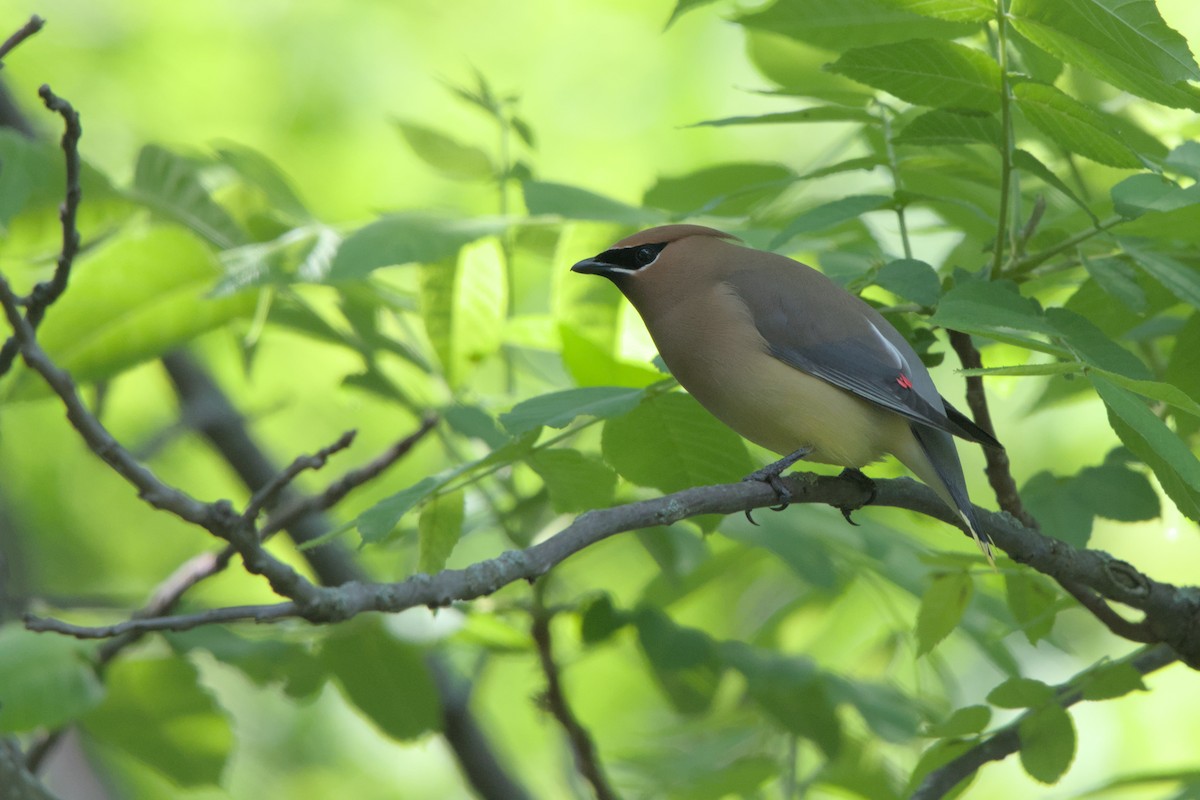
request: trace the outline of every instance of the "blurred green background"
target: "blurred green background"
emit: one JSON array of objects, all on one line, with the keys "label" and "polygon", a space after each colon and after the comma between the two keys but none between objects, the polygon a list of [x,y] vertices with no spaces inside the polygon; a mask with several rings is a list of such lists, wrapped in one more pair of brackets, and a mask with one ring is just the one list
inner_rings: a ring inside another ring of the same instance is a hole
[{"label": "blurred green background", "polygon": [[[36,87],[47,82],[83,114],[85,157],[119,183],[129,180],[139,147],[153,141],[184,151],[230,140],[271,155],[322,221],[357,225],[386,210],[437,209],[458,217],[498,213],[495,187],[452,181],[430,170],[400,138],[395,120],[428,124],[490,151],[499,146],[493,125],[452,96],[446,85],[470,85],[477,69],[496,91],[516,96],[516,108],[536,134],[536,149],[523,153],[541,179],[576,185],[636,205],[659,176],[685,173],[709,163],[750,158],[804,169],[839,146],[838,126],[691,128],[698,120],[789,109],[788,100],[755,93],[765,82],[747,59],[744,30],[722,18],[756,4],[717,2],[684,16],[664,32],[675,3],[668,0],[412,0],[332,3],[259,0],[190,2],[10,0],[0,12],[0,30],[9,31],[34,12],[48,19],[47,28],[7,60],[3,76],[38,128],[57,134],[58,123],[36,105]],[[19,498],[24,524],[52,538],[26,544],[28,570],[13,583],[133,603],[186,556],[208,544],[204,536],[149,511],[80,447],[54,403],[42,401],[4,407],[0,421],[0,471],[6,496]],[[196,657],[206,684],[233,718],[238,748],[225,778],[228,791],[179,789],[129,763],[121,784],[145,797],[467,798],[449,752],[435,735],[406,746],[382,738],[329,687],[312,703],[297,705],[203,656]],[[279,458],[322,446],[347,427],[360,427],[372,447],[410,429],[413,419],[396,417],[396,407],[337,389],[352,365],[346,354],[282,334],[266,340],[251,376],[239,364],[235,338],[222,331],[198,343]],[[1066,796],[1099,783],[1098,776],[1194,765],[1200,714],[1178,714],[1181,696],[1195,703],[1195,675],[1179,666],[1151,678],[1152,693],[1075,708],[1079,761],[1053,791],[1030,782],[1015,759],[989,767],[970,797]],[[615,761],[657,758],[648,742],[675,758],[665,705],[644,672],[629,668],[637,649],[624,646],[561,654],[577,709]],[[557,731],[534,705],[542,678],[526,656],[494,659],[480,679],[477,710],[500,748],[540,797],[565,797],[572,768]],[[1031,391],[1014,379],[989,383],[1018,482],[1051,464],[1096,464],[1114,443],[1098,404],[1046,410],[1026,418]],[[236,483],[203,447],[174,439],[160,452],[153,441],[176,416],[157,368],[144,366],[112,385],[105,420],[124,440],[154,450],[159,473],[206,498],[239,494]],[[1164,519],[1132,528],[1099,521],[1092,542],[1165,581],[1195,582],[1200,545],[1195,529],[1167,503]],[[899,619],[911,619],[914,605],[867,587],[826,617],[794,623],[793,645],[832,666],[855,656],[861,618],[895,602]],[[563,568],[560,582],[608,589],[617,595],[648,580],[656,567],[636,545],[616,539]],[[979,702],[998,676],[967,647],[951,642],[934,659],[959,682],[958,705]],[[724,619],[730,602],[755,605],[754,587],[713,584],[678,610],[681,621]],[[1092,620],[1075,613],[1063,621],[1061,640],[1081,658],[1097,657],[1113,644]],[[351,503],[355,511],[421,477],[437,460],[426,448]],[[207,602],[256,602],[270,599],[261,583],[230,573],[202,589]],[[1200,9],[1193,0],[1159,0],[1162,16],[1200,50]],[[1050,647],[1022,653],[1039,679],[1066,679],[1079,663]],[[452,610],[433,617],[424,612],[403,615],[411,626],[432,636],[461,622]],[[966,456],[976,499],[988,505],[975,452]],[[454,556],[462,564],[492,551],[471,539]],[[952,369],[944,365],[936,376],[955,400],[962,396]],[[1135,732],[1165,725],[1172,736],[1141,737]],[[923,681],[916,666],[903,682]],[[1153,791],[1110,796],[1154,797]]]}]

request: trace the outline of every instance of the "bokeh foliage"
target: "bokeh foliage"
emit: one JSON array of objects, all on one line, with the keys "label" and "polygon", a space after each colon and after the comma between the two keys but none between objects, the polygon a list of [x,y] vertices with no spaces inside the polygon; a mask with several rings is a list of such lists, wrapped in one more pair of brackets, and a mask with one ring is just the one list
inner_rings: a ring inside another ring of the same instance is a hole
[{"label": "bokeh foliage", "polygon": [[[342,538],[381,579],[462,566],[552,534],[570,514],[696,485],[736,480],[766,458],[715,422],[656,368],[637,321],[610,286],[566,270],[634,228],[675,220],[702,221],[811,263],[880,307],[929,361],[948,396],[962,394],[942,327],[974,335],[1026,502],[1048,534],[1083,548],[1105,529],[1105,545],[1157,576],[1186,581],[1200,512],[1200,287],[1196,60],[1151,0],[1011,0],[1001,16],[993,0],[787,0],[749,9],[682,1],[671,12],[637,19],[647,48],[718,30],[745,40],[744,70],[768,96],[738,92],[678,120],[646,112],[669,142],[703,134],[708,147],[616,187],[601,177],[630,147],[605,147],[601,124],[640,128],[649,89],[640,84],[620,110],[566,103],[568,122],[526,109],[564,86],[504,88],[485,65],[436,86],[447,114],[369,109],[390,130],[375,146],[408,159],[385,204],[314,201],[304,182],[334,143],[308,153],[238,144],[235,130],[200,148],[148,142],[125,164],[87,169],[82,229],[88,248],[39,338],[88,387],[105,421],[161,474],[203,496],[245,496],[222,463],[174,427],[173,401],[154,359],[184,345],[203,356],[281,458],[318,448],[348,426],[379,447],[431,409],[442,415],[436,440],[345,507]],[[1106,633],[1049,580],[1009,562],[993,573],[947,527],[896,512],[864,510],[853,529],[831,510],[805,506],[760,521],[708,518],[616,538],[570,560],[547,579],[568,695],[595,736],[613,782],[629,796],[770,797],[804,789],[814,796],[903,797],[926,772],[1026,708],[1020,764],[986,768],[971,796],[1013,796],[1061,780],[1069,793],[1138,781],[1150,766],[1182,795],[1196,791],[1192,675],[1107,711],[1062,710],[1049,687],[1074,675],[1096,701],[1144,689],[1120,658],[1130,647]],[[87,663],[92,650],[5,627],[0,640],[0,728],[21,733],[78,720],[101,772],[126,796],[160,796],[168,785],[202,796],[379,794],[404,779],[416,796],[468,796],[435,735],[441,724],[423,652],[445,653],[475,680],[474,707],[521,778],[541,796],[581,791],[555,724],[535,702],[542,685],[529,635],[529,589],[514,586],[472,606],[313,630],[304,626],[194,631],[150,641],[97,679]],[[20,569],[11,591],[89,620],[130,608],[178,562],[213,543],[144,509],[79,446],[36,377],[20,370],[0,384],[0,498]],[[63,168],[55,145],[0,130],[0,263],[22,289],[44,275],[55,250]],[[266,588],[232,573],[194,593],[194,607],[262,601]],[[697,60],[658,76],[668,106],[705,92],[714,79]],[[1130,737],[1158,704],[1173,710],[1172,724]],[[542,132],[592,128],[572,147]],[[359,753],[387,753],[393,766],[361,768]],[[977,467],[970,477],[976,502],[991,504]],[[1128,760],[1090,755],[1121,747]]]}]

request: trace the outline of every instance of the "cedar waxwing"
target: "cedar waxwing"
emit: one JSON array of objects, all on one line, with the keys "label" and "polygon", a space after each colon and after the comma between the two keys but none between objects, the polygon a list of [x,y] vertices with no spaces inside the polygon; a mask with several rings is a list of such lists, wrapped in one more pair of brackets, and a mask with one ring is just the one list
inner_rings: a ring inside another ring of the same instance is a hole
[{"label": "cedar waxwing", "polygon": [[990,542],[979,534],[952,434],[999,449],[997,440],[942,399],[922,362],[904,337],[872,307],[815,270],[789,258],[732,244],[730,235],[699,225],[678,224],[652,228],[621,240],[601,254],[573,265],[574,272],[602,275],[612,281],[640,313],[668,369],[699,403],[740,435],[786,457],[748,477],[772,484],[785,507],[788,497],[778,474],[800,458],[856,469],[892,453],[958,513],[988,559],[992,560]]}]

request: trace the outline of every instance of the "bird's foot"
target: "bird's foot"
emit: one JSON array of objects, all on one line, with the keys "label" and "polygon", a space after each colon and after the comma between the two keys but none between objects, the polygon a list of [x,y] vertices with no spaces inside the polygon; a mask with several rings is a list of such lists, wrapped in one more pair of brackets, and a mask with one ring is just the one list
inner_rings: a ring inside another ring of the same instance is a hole
[{"label": "bird's foot", "polygon": [[856,468],[848,467],[841,472],[840,477],[849,479],[855,482],[867,492],[868,496],[865,501],[857,505],[838,507],[846,521],[852,525],[858,525],[851,517],[852,513],[862,507],[875,501],[877,493],[874,481]]},{"label": "bird's foot", "polygon": [[[754,481],[767,483],[775,493],[780,505],[769,507],[774,511],[781,511],[787,508],[791,499],[791,492],[783,482],[781,476],[782,472],[811,453],[813,448],[808,446],[800,448],[786,456],[746,476],[743,481]],[[751,509],[744,512],[747,519],[751,524],[758,524],[753,518]]]}]

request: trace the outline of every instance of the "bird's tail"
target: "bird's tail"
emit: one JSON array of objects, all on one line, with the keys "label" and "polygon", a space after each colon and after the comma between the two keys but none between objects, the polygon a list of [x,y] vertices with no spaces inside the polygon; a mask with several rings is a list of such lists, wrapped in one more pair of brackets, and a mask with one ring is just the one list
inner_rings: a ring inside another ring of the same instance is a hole
[{"label": "bird's tail", "polygon": [[902,458],[905,464],[925,482],[952,508],[956,510],[968,531],[992,567],[995,567],[994,546],[987,534],[980,531],[973,507],[968,495],[960,461],[951,434],[915,423],[911,428],[925,463],[920,463],[914,458],[912,463]]}]

